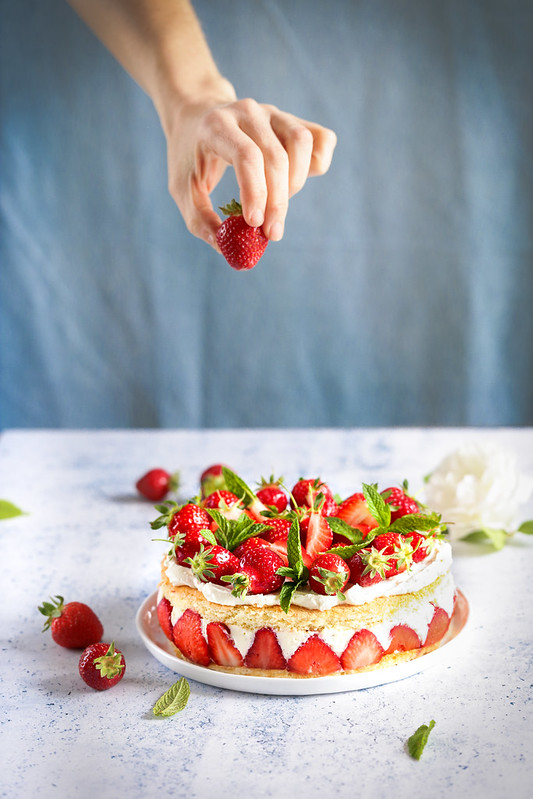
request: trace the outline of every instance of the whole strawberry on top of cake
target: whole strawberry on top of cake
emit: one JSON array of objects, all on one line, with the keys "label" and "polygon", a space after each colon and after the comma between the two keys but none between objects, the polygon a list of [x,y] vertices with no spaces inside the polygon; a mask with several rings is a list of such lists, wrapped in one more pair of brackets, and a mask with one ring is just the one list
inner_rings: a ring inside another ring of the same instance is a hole
[{"label": "whole strawberry on top of cake", "polygon": [[[329,486],[318,478],[298,480],[285,500],[267,504],[236,473],[222,466],[223,487],[181,505],[169,502],[156,506],[160,515],[152,524],[152,529],[167,528],[169,548],[163,559],[157,606],[158,621],[179,657],[201,666],[236,673],[280,677],[315,677],[336,674],[351,674],[408,660],[437,648],[448,629],[454,608],[456,591],[451,571],[451,548],[443,534],[444,526],[439,515],[424,508],[408,495],[406,486],[379,490],[377,485],[362,484],[361,490],[338,502]],[[268,483],[282,490],[279,480]]]}]

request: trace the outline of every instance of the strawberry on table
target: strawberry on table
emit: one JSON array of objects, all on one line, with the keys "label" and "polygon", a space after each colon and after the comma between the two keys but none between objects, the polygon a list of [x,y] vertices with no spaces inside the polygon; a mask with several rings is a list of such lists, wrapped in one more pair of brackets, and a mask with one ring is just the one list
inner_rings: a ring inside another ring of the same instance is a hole
[{"label": "strawberry on table", "polygon": [[201,494],[203,498],[217,490],[221,490],[226,489],[226,485],[223,473],[223,464],[218,463],[210,466],[203,471],[200,477],[200,484]]},{"label": "strawberry on table", "polygon": [[47,618],[42,631],[51,629],[52,639],[62,647],[76,649],[82,649],[101,640],[103,633],[103,627],[100,621],[92,609],[84,603],[75,601],[65,604],[62,596],[58,595],[49,602],[44,602],[37,610]]},{"label": "strawberry on table", "polygon": [[237,270],[248,270],[253,268],[261,258],[268,243],[268,239],[264,233],[262,227],[255,228],[248,225],[242,215],[242,207],[235,199],[227,205],[219,208],[227,216],[218,229],[216,236],[217,243],[222,253],[231,267]]},{"label": "strawberry on table", "polygon": [[153,502],[158,502],[164,499],[170,491],[175,492],[179,484],[179,473],[171,474],[167,471],[161,468],[155,468],[150,470],[137,480],[136,485],[137,491],[145,498]]},{"label": "strawberry on table", "polygon": [[331,553],[323,553],[317,557],[310,568],[309,577],[309,583],[312,590],[321,595],[335,595],[341,600],[345,599],[343,592],[350,578],[350,570],[345,561],[338,555]]},{"label": "strawberry on table", "polygon": [[85,649],[81,656],[79,663],[79,673],[86,684],[96,690],[106,690],[114,686],[123,678],[126,668],[125,660],[121,651],[115,648],[114,641],[110,644],[104,643],[92,644]]}]

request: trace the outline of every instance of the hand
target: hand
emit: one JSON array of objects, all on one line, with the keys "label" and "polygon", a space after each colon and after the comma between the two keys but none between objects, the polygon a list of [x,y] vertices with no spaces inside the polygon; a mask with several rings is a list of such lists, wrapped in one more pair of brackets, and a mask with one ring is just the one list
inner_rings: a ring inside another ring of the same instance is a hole
[{"label": "hand", "polygon": [[262,225],[266,236],[272,240],[282,239],[289,198],[301,189],[309,176],[324,174],[329,168],[336,143],[334,132],[317,124],[300,119],[271,105],[260,104],[250,98],[222,103],[201,103],[182,106],[172,123],[166,126],[170,193],[176,202],[190,232],[217,248],[215,237],[221,222],[211,203],[210,194],[220,180],[228,164],[233,166],[240,189],[240,200],[246,222],[253,227]]}]

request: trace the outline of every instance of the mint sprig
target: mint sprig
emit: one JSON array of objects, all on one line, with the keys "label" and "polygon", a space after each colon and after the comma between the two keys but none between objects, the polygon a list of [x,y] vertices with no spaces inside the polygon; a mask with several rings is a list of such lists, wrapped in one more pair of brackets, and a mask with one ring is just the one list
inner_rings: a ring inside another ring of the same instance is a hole
[{"label": "mint sprig", "polygon": [[422,724],[407,741],[407,745],[410,756],[417,760],[419,760],[427,743],[429,735],[435,725],[435,721],[433,719],[428,725]]},{"label": "mint sprig", "polygon": [[186,707],[190,694],[190,686],[185,678],[182,677],[158,699],[153,708],[153,715],[167,717],[171,716],[181,711]]},{"label": "mint sprig", "polygon": [[287,539],[287,550],[288,566],[284,566],[277,570],[278,575],[288,578],[288,582],[284,583],[280,590],[280,605],[282,610],[287,613],[290,607],[295,591],[309,580],[309,572],[303,561],[300,537],[300,527],[298,518],[296,514],[292,514],[292,522]]},{"label": "mint sprig", "polygon": [[228,490],[233,493],[247,506],[257,498],[254,493],[250,488],[239,476],[227,467],[223,466],[222,469],[222,473]]},{"label": "mint sprig", "polygon": [[385,501],[383,497],[379,492],[376,484],[367,484],[363,483],[362,486],[365,499],[370,512],[377,522],[380,527],[388,528],[391,522],[391,507]]},{"label": "mint sprig", "polygon": [[219,544],[230,551],[232,551],[240,544],[249,538],[257,536],[268,529],[268,525],[256,522],[243,512],[237,520],[226,518],[220,510],[216,509],[206,509],[218,526],[214,534],[216,539]]}]

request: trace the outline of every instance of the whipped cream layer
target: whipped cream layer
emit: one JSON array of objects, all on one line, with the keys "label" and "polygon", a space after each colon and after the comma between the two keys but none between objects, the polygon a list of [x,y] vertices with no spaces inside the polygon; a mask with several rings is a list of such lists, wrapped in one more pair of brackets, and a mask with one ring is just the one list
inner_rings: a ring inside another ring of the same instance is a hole
[{"label": "whipped cream layer", "polygon": [[[452,561],[451,545],[444,541],[437,541],[435,548],[431,555],[419,563],[413,563],[409,570],[369,586],[354,585],[344,592],[345,601],[339,599],[335,596],[325,596],[315,593],[310,589],[296,590],[291,604],[313,610],[326,610],[340,604],[362,605],[381,597],[407,594],[418,591],[434,582],[437,578],[449,572]],[[242,605],[254,605],[259,607],[279,605],[279,594],[261,594],[236,597],[232,595],[231,588],[202,581],[195,577],[190,568],[177,564],[173,556],[167,556],[165,563],[165,572],[170,583],[176,586],[186,586],[197,589],[207,600],[216,604],[233,606]]]}]

